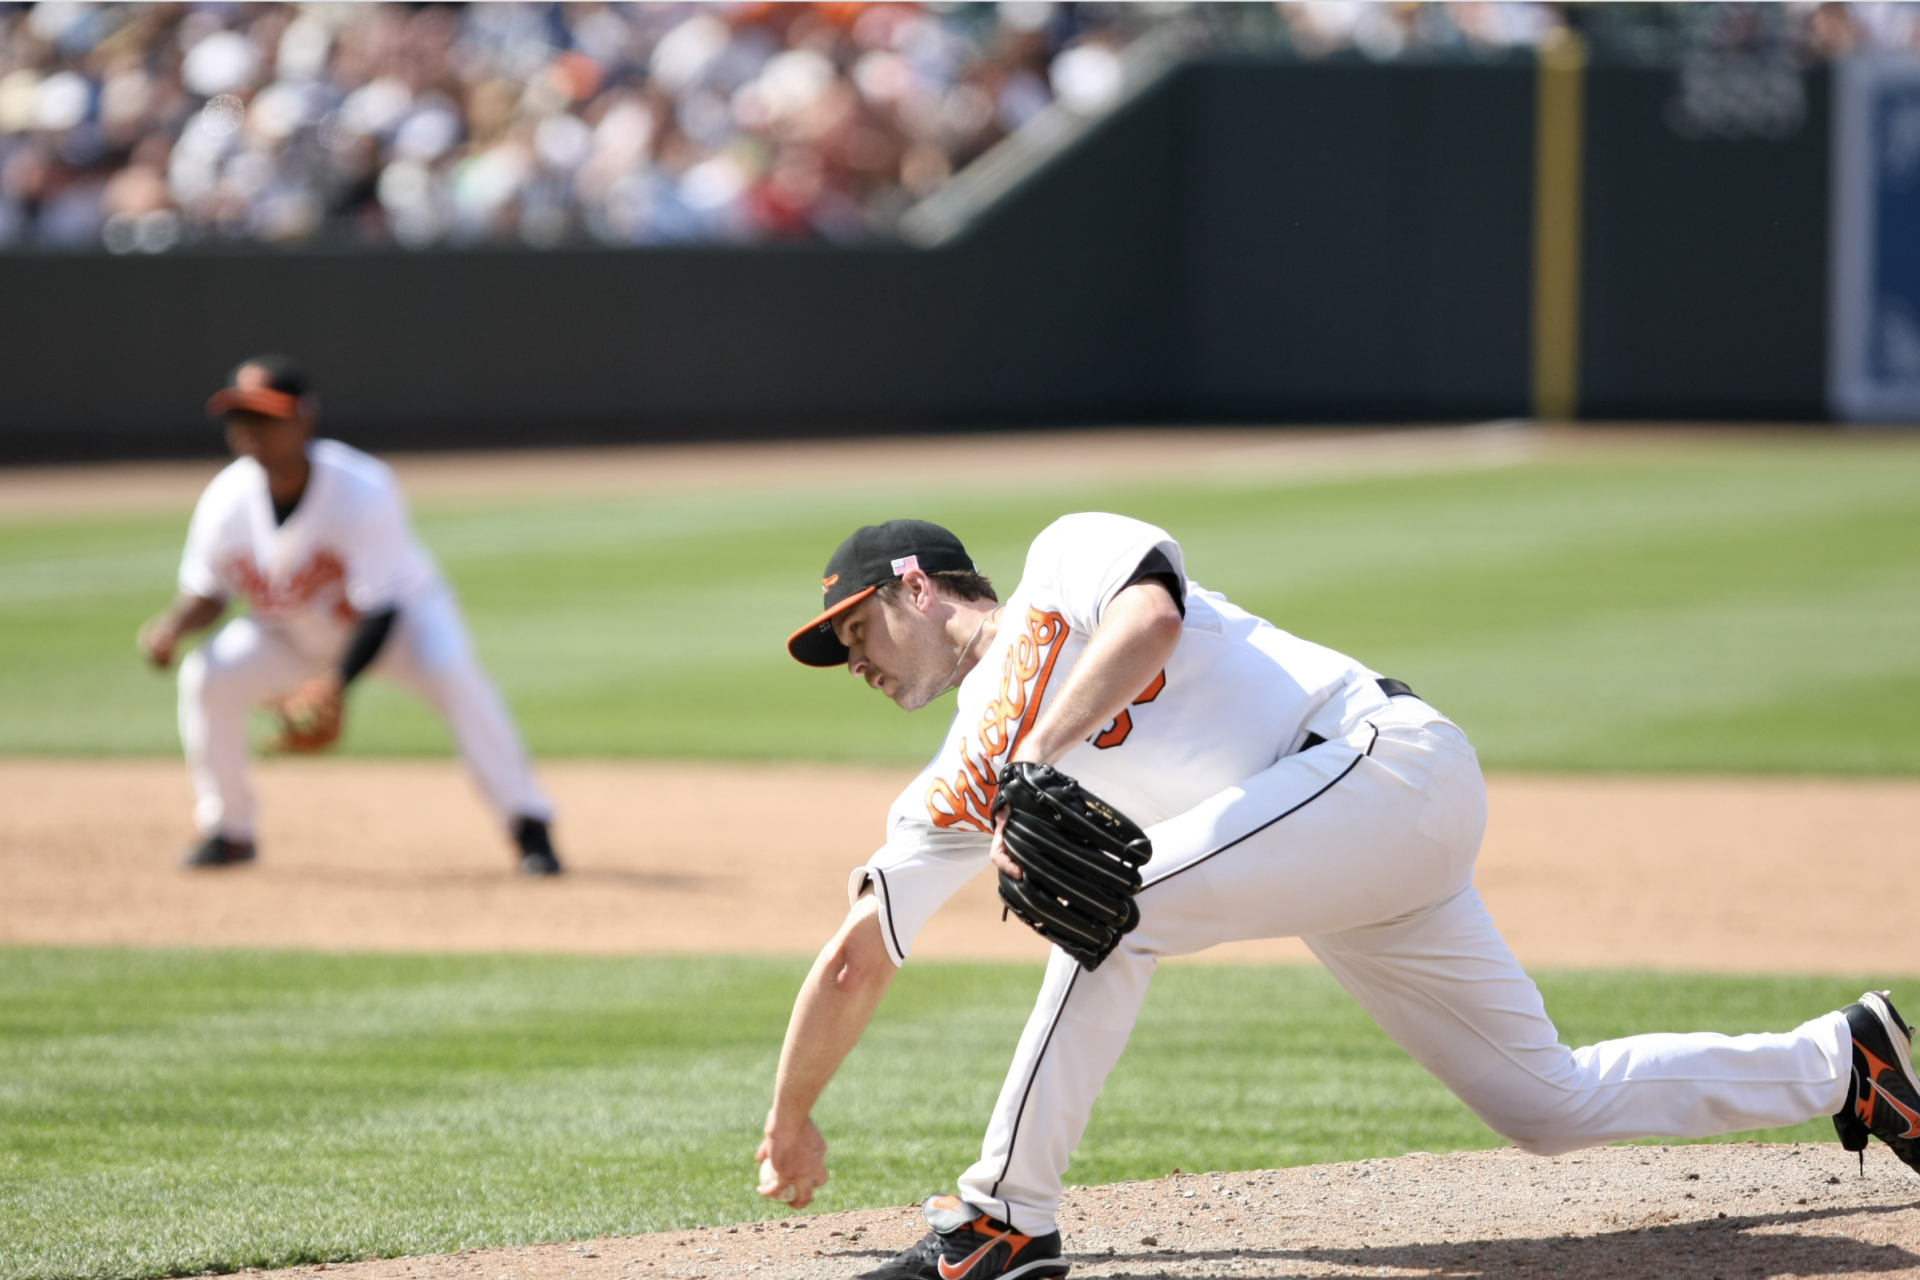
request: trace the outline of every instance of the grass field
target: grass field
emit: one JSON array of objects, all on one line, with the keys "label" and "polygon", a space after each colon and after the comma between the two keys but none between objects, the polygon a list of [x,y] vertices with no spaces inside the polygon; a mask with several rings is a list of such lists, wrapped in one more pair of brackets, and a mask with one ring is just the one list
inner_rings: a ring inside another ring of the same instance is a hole
[{"label": "grass field", "polygon": [[[462,593],[480,648],[540,755],[917,761],[930,754],[946,724],[941,710],[910,718],[843,679],[800,670],[784,656],[783,637],[816,606],[819,567],[855,524],[912,513],[951,524],[987,571],[1011,588],[1031,536],[1065,510],[1112,509],[1162,523],[1184,542],[1192,575],[1290,630],[1336,647],[1409,682],[1468,729],[1490,768],[1911,773],[1920,755],[1920,450],[1904,439],[1744,439],[1719,445],[1547,456],[1501,469],[1286,483],[1268,479],[1035,487],[909,495],[912,485],[422,506],[417,524]],[[138,621],[166,601],[185,511],[170,517],[0,520],[0,754],[172,754],[172,685],[136,664],[129,640]],[[368,756],[445,752],[445,734],[426,711],[383,688],[361,691],[347,750]]]},{"label": "grass field", "polygon": [[[845,680],[795,668],[781,642],[815,607],[820,564],[853,525],[910,513],[950,524],[1006,588],[1032,535],[1062,511],[1108,508],[1162,523],[1184,543],[1192,576],[1280,624],[1408,681],[1467,728],[1491,768],[1911,775],[1920,757],[1920,450],[1907,440],[1745,438],[1719,444],[1547,455],[1497,469],[1351,478],[1055,485],[909,496],[913,485],[421,505],[417,524],[461,592],[481,650],[539,754],[918,762],[946,728],[942,711],[909,718]],[[800,960],[452,958],[0,949],[0,1280],[152,1276],[614,1233],[765,1216],[750,1163]],[[1494,1145],[1500,1141],[1388,1042],[1322,972],[1295,968],[1164,970],[1070,1174],[1077,1183]],[[0,755],[175,755],[171,683],[137,664],[130,636],[167,598],[187,514],[28,519],[0,511]],[[969,1160],[1039,977],[1031,967],[918,963],[908,968],[819,1114],[837,1147],[825,1208],[903,1201],[944,1187]],[[1570,1044],[1652,1029],[1782,1030],[1856,996],[1864,981],[1592,973],[1545,976],[1549,1005]],[[359,692],[347,750],[371,756],[446,752],[444,732],[421,708],[373,684]],[[1830,1140],[1824,1120],[1771,1137]]]},{"label": "grass field", "polygon": [[[167,1275],[639,1231],[771,1216],[778,1212],[749,1192],[754,1147],[799,962],[770,960],[353,957],[250,953],[0,950],[0,1275],[9,1280]],[[1247,1168],[1498,1145],[1500,1141],[1390,1043],[1321,971],[1285,968],[1200,969],[1163,970],[1069,1177],[1086,1184],[1196,1170]],[[945,1188],[977,1150],[978,1135],[1040,975],[1035,967],[920,963],[907,969],[818,1114],[836,1149],[824,1209],[901,1201]],[[1790,1027],[1859,994],[1854,980],[1564,974],[1541,984],[1570,1044],[1655,1028],[1749,1030]],[[1825,1120],[1768,1137],[1832,1140]]]}]

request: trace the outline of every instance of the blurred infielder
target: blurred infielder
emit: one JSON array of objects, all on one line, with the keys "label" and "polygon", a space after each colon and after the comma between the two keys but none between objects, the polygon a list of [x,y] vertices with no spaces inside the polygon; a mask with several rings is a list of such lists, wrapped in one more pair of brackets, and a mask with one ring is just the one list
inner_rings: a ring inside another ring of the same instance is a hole
[{"label": "blurred infielder", "polygon": [[272,704],[282,717],[281,748],[318,751],[338,737],[344,691],[369,668],[422,696],[441,714],[478,786],[507,827],[526,875],[554,875],[562,870],[548,833],[554,807],[539,787],[512,717],[476,659],[453,593],[412,531],[405,500],[389,467],[341,442],[313,438],[316,403],[303,372],[283,356],[261,356],[239,365],[208,411],[225,416],[227,441],[238,458],[210,482],[193,514],[173,605],[140,629],[139,647],[155,666],[169,667],[182,636],[215,623],[234,596],[246,599],[249,613],[233,619],[183,661],[179,676],[179,724],[197,798],[195,818],[203,839],[183,859],[190,868],[250,863],[255,857],[256,801],[249,779],[246,718],[249,707]]},{"label": "blurred infielder", "polygon": [[809,1114],[935,910],[991,860],[1009,906],[1058,943],[974,1165],[924,1208],[932,1233],[869,1278],[954,1280],[1065,1274],[1055,1217],[1065,1171],[1108,1073],[1123,1050],[1158,960],[1237,939],[1299,936],[1386,1032],[1497,1131],[1537,1155],[1652,1135],[1697,1137],[1832,1116],[1848,1150],[1862,1150],[1871,1132],[1920,1169],[1920,1087],[1910,1059],[1910,1031],[1882,992],[1778,1035],[1649,1034],[1568,1050],[1482,904],[1471,877],[1487,814],[1478,758],[1459,729],[1405,687],[1340,654],[1291,636],[1186,579],[1181,547],[1163,530],[1119,515],[1063,517],[1032,543],[1021,582],[1003,606],[951,532],[916,520],[861,528],[832,555],[824,580],[826,610],[788,641],[799,662],[847,669],[910,711],[958,683],[958,711],[940,753],[890,809],[886,845],[851,876],[849,913],[796,998],[761,1148],[763,1194],[804,1206],[826,1178],[826,1143]]}]

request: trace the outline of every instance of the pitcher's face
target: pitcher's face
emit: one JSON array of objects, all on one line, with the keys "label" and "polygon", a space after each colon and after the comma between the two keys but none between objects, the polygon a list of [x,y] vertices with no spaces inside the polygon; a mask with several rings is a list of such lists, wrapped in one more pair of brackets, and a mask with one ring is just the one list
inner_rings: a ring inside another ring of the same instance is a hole
[{"label": "pitcher's face", "polygon": [[923,707],[944,691],[955,665],[957,650],[941,626],[932,618],[902,604],[886,604],[876,594],[834,619],[835,634],[849,650],[848,671],[910,712]]}]

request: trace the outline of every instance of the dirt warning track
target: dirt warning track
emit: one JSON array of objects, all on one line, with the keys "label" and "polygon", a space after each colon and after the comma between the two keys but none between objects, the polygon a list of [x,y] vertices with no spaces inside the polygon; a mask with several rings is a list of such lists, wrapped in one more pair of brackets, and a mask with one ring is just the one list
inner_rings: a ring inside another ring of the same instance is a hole
[{"label": "dirt warning track", "polygon": [[[191,837],[185,772],[177,762],[0,761],[9,817],[0,831],[0,943],[283,947],[354,951],[811,954],[844,913],[847,874],[881,842],[883,815],[909,771],[825,766],[550,762],[541,771],[563,809],[558,831],[571,873],[550,884],[515,877],[507,844],[452,761],[270,761],[259,768],[264,817],[259,865],[227,871],[186,873],[174,861]],[[1631,967],[1760,972],[1920,975],[1920,931],[1862,929],[1860,886],[1899,884],[1910,870],[1920,817],[1920,781],[1878,780],[1608,778],[1505,775],[1491,779],[1491,824],[1477,879],[1509,942],[1528,966]],[[924,932],[915,953],[948,958],[1039,959],[1045,950],[1025,927],[1003,921],[990,878],[983,875],[965,887]],[[1312,962],[1301,943],[1281,940],[1227,945],[1201,957],[1220,962]]]}]

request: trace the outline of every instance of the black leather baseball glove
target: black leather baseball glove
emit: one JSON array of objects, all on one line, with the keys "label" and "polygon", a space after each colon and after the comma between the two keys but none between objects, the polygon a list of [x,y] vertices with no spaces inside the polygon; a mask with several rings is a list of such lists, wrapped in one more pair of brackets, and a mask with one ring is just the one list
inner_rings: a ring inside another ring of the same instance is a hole
[{"label": "black leather baseball glove", "polygon": [[1143,885],[1139,868],[1151,858],[1151,842],[1138,826],[1068,776],[1047,765],[1023,762],[1010,765],[1003,772],[993,812],[1007,814],[1003,845],[1025,878],[999,874],[999,893],[1006,906],[1040,934],[1076,958],[1088,971],[1096,968],[1141,918],[1133,896]]}]

